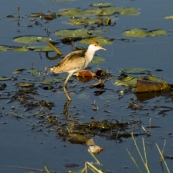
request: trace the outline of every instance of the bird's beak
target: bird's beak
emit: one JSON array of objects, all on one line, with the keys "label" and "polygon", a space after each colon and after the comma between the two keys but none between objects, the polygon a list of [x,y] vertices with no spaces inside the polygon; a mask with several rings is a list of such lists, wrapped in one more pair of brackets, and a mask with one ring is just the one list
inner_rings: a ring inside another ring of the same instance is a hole
[{"label": "bird's beak", "polygon": [[106,51],[106,49],[102,47],[101,48],[101,49]]}]

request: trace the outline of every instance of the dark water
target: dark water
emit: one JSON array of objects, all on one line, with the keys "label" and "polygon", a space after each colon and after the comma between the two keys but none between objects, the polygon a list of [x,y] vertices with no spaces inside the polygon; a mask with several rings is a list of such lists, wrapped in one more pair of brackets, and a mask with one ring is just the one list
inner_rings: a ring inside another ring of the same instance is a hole
[{"label": "dark water", "polygon": [[[173,83],[172,74],[173,55],[172,42],[172,21],[162,18],[167,15],[172,15],[172,9],[173,5],[172,1],[154,1],[147,2],[122,0],[124,1],[109,1],[112,5],[126,7],[133,7],[138,9],[142,13],[138,16],[119,16],[115,26],[109,28],[110,34],[104,26],[105,36],[115,39],[114,44],[105,46],[107,52],[99,51],[97,55],[106,58],[105,62],[99,65],[91,64],[90,68],[93,70],[99,67],[105,70],[110,69],[113,74],[117,76],[120,69],[133,67],[150,69],[154,75],[163,77],[163,79],[169,83]],[[69,142],[64,142],[56,136],[57,134],[53,132],[47,134],[46,131],[40,132],[35,132],[31,131],[31,125],[39,121],[29,114],[31,112],[24,112],[25,108],[16,102],[9,103],[5,100],[0,100],[0,112],[2,116],[0,118],[0,146],[1,150],[0,167],[0,172],[7,173],[16,172],[14,173],[31,172],[30,171],[11,168],[8,166],[18,166],[32,168],[43,169],[43,161],[45,161],[50,170],[54,170],[58,172],[65,172],[71,170],[78,171],[83,168],[86,161],[93,161],[87,150],[86,146],[70,144]],[[146,139],[147,143],[148,160],[152,172],[162,172],[159,163],[159,154],[154,143],[158,143],[162,149],[165,138],[166,140],[165,154],[172,155],[173,151],[172,146],[172,136],[167,134],[172,132],[172,111],[166,112],[166,115],[158,114],[161,109],[140,111],[134,111],[127,108],[131,98],[137,99],[133,93],[126,94],[121,100],[117,99],[117,89],[124,89],[114,85],[112,81],[106,83],[106,88],[113,89],[97,97],[92,93],[97,90],[87,87],[97,81],[82,84],[73,77],[73,82],[77,84],[75,88],[69,90],[77,91],[77,94],[71,92],[72,101],[69,107],[70,114],[79,113],[77,115],[81,122],[89,122],[92,115],[96,120],[113,119],[117,119],[121,121],[137,120],[141,120],[143,126],[147,126],[151,117],[153,125],[161,127],[152,129],[152,136]],[[54,40],[58,40],[53,31],[62,29],[81,28],[83,26],[74,26],[64,23],[67,19],[64,17],[58,18],[50,22],[40,21],[43,25],[39,26],[27,27],[33,23],[28,15],[32,13],[39,13],[42,7],[44,14],[49,10],[56,13],[60,8],[73,8],[75,7],[88,8],[93,1],[81,1],[58,3],[47,0],[40,0],[30,1],[22,0],[12,1],[8,0],[1,2],[0,25],[0,45],[17,46],[22,46],[12,41],[14,37],[25,35],[40,35],[47,36],[45,28],[50,28],[50,37]],[[98,157],[99,161],[103,164],[106,169],[116,172],[138,172],[127,153],[126,148],[132,151],[136,158],[140,160],[134,147],[131,139],[123,139],[123,143],[118,143],[95,136],[94,139],[97,144],[105,149]],[[0,76],[14,76],[13,71],[17,69],[22,68],[29,70],[33,62],[35,69],[43,71],[45,66],[50,66],[56,64],[58,60],[52,61],[45,58],[44,52],[41,60],[39,53],[29,52],[20,52],[8,51],[6,52],[0,52]],[[125,38],[122,33],[125,30],[134,28],[145,28],[149,30],[164,29],[168,31],[167,35],[159,37],[135,38],[130,38],[130,42],[121,41],[121,38]],[[66,96],[60,89],[55,93],[48,91],[40,90],[40,98],[47,99],[55,103],[55,107],[51,110],[56,115],[62,115],[64,105],[66,101]],[[172,99],[160,96],[140,103],[142,105],[147,108],[151,108],[155,103],[159,106],[168,106],[172,107]],[[17,20],[4,17],[11,14],[17,15],[17,8],[20,7],[20,27]],[[17,119],[13,116],[11,108],[13,106],[17,107],[19,115],[24,115],[24,119]],[[72,51],[71,46],[61,46],[60,48],[64,55]],[[12,81],[7,81],[7,91],[16,89]],[[78,164],[78,168],[66,168],[64,165],[73,163]],[[92,103],[96,100],[99,110],[95,112],[92,109]],[[136,139],[142,151],[141,135]],[[172,169],[172,160],[166,160],[170,169]],[[32,76],[26,73],[21,78],[32,78]],[[86,90],[80,91],[80,86],[87,86]],[[110,107],[104,107],[108,100],[110,101]],[[135,130],[142,133],[141,126]],[[163,72],[156,72],[155,69],[163,69]],[[104,112],[108,109],[111,113]],[[141,161],[140,165],[144,169]],[[76,45],[81,45],[77,42]],[[60,76],[65,76],[65,73]],[[128,169],[124,168],[127,165]],[[30,116],[30,118],[25,117]]]}]

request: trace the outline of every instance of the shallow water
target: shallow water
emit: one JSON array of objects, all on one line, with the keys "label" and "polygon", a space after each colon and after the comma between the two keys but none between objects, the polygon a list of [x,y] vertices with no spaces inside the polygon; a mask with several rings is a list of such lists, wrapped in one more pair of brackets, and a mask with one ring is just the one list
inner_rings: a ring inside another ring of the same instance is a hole
[{"label": "shallow water", "polygon": [[[90,67],[94,71],[98,66],[104,70],[110,69],[112,73],[117,76],[120,69],[136,67],[150,69],[153,74],[161,77],[169,83],[173,83],[172,74],[172,67],[173,61],[172,56],[173,52],[172,45],[172,21],[162,18],[167,15],[172,15],[172,10],[173,4],[170,0],[166,2],[157,0],[149,2],[125,1],[109,1],[112,5],[126,7],[133,7],[138,9],[142,13],[138,16],[119,16],[115,26],[109,27],[110,33],[108,32],[106,27],[103,27],[104,35],[115,39],[113,44],[104,46],[108,51],[98,51],[97,55],[106,58],[105,62],[99,65],[91,64]],[[43,161],[45,161],[49,169],[59,172],[69,171],[67,170],[78,171],[83,168],[86,161],[94,161],[87,151],[88,147],[81,145],[77,145],[62,141],[55,132],[50,132],[50,129],[36,132],[30,128],[40,120],[33,116],[33,111],[25,112],[25,108],[17,102],[8,103],[8,100],[2,99],[0,102],[0,136],[1,140],[0,145],[1,151],[0,168],[0,172],[9,173],[13,172],[17,173],[24,172],[31,172],[26,170],[10,168],[9,166],[17,166],[30,168],[43,169]],[[78,85],[70,89],[70,94],[73,99],[69,107],[68,111],[70,115],[76,115],[80,122],[90,122],[92,116],[97,120],[109,120],[116,119],[120,121],[141,120],[142,125],[146,128],[151,117],[153,126],[160,126],[160,128],[152,128],[152,137],[146,138],[148,159],[151,171],[159,172],[161,168],[159,165],[159,154],[155,146],[155,141],[162,149],[165,138],[166,140],[165,154],[172,155],[172,135],[167,135],[172,132],[172,111],[168,111],[165,115],[157,113],[165,108],[159,108],[155,110],[151,110],[153,105],[172,107],[172,99],[164,96],[160,96],[138,103],[149,109],[144,111],[139,110],[135,111],[127,108],[132,98],[138,98],[132,93],[127,93],[121,99],[117,99],[117,90],[124,88],[115,86],[112,81],[106,82],[105,86],[108,90],[100,96],[94,96],[94,91],[99,90],[89,88],[96,80],[84,84],[73,78],[73,82],[68,84],[69,86],[75,83]],[[93,1],[81,1],[58,3],[47,0],[35,0],[35,2],[23,0],[12,1],[6,0],[0,4],[4,7],[1,11],[0,18],[1,24],[0,41],[0,45],[17,46],[22,45],[12,41],[14,37],[25,35],[40,35],[47,36],[45,28],[50,28],[50,37],[54,40],[58,40],[53,31],[62,29],[81,28],[83,26],[74,26],[65,23],[66,17],[61,17],[49,22],[43,20],[37,19],[43,26],[35,26],[28,15],[32,13],[39,13],[41,8],[45,14],[48,10],[55,12],[61,8],[72,8],[77,7],[88,8]],[[138,160],[140,160],[134,147],[131,138],[125,139],[120,143],[95,136],[94,139],[98,145],[106,149],[98,155],[98,159],[104,166],[108,170],[116,172],[138,172],[127,153],[126,148],[130,150]],[[39,53],[31,52],[20,52],[9,51],[5,52],[0,52],[0,76],[15,76],[12,72],[17,69],[22,68],[27,69],[25,73],[19,76],[18,81],[23,81],[24,78],[29,79],[35,78],[28,73],[33,64],[35,69],[43,71],[46,66],[50,66],[56,64],[59,60],[51,61],[46,58],[44,53],[41,53],[42,59],[40,57]],[[55,107],[52,108],[53,115],[63,116],[64,105],[66,101],[66,97],[62,90],[57,87],[63,83],[56,84],[57,92],[47,91],[39,88],[39,98],[46,99],[55,103]],[[136,38],[128,38],[124,36],[122,31],[134,28],[147,28],[148,30],[163,29],[168,31],[167,35],[158,37]],[[5,91],[16,91],[16,86],[12,85],[17,81],[5,81],[7,87],[1,94]],[[64,55],[72,51],[71,45],[60,45],[60,48]],[[6,18],[5,16],[12,14],[16,16],[18,7],[20,7],[20,27],[16,18]],[[15,118],[11,106],[15,106],[19,115],[24,115],[24,119],[19,119]],[[80,165],[74,168],[68,168],[64,166],[73,163]],[[98,111],[93,111],[93,104],[95,100],[98,106]],[[141,136],[136,138],[142,151]],[[135,128],[137,133],[143,133],[141,126]],[[172,169],[172,161],[167,159],[168,167]],[[156,72],[155,69],[163,69],[163,72]],[[105,105],[109,99],[110,104],[107,108]],[[83,91],[79,91],[83,86],[87,87]],[[128,42],[119,39],[127,38]],[[143,170],[144,170],[142,163],[140,163]],[[28,27],[28,25],[33,25],[33,27]],[[61,76],[66,76],[66,74],[61,74]],[[107,113],[105,110],[111,111]],[[77,42],[76,45],[81,45]],[[56,55],[52,52],[51,55]]]}]

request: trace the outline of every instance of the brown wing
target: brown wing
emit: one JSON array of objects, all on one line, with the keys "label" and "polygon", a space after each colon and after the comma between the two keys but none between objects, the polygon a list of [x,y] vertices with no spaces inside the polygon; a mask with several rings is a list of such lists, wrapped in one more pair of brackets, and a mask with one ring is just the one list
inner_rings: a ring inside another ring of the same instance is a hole
[{"label": "brown wing", "polygon": [[76,70],[76,71],[80,70],[84,68],[86,62],[85,55],[85,51],[79,50],[80,51],[76,51],[69,54],[55,66],[53,67],[51,71],[57,73],[67,72],[72,70]]}]

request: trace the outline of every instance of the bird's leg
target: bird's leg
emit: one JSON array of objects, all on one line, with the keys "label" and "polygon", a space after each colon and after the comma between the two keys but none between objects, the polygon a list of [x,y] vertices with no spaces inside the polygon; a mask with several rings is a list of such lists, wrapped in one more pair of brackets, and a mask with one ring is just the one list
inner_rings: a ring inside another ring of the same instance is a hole
[{"label": "bird's leg", "polygon": [[71,77],[73,73],[69,73],[69,74],[66,79],[64,83],[63,88],[68,100],[71,100],[71,97],[69,96],[68,91],[66,85],[70,77]]}]

